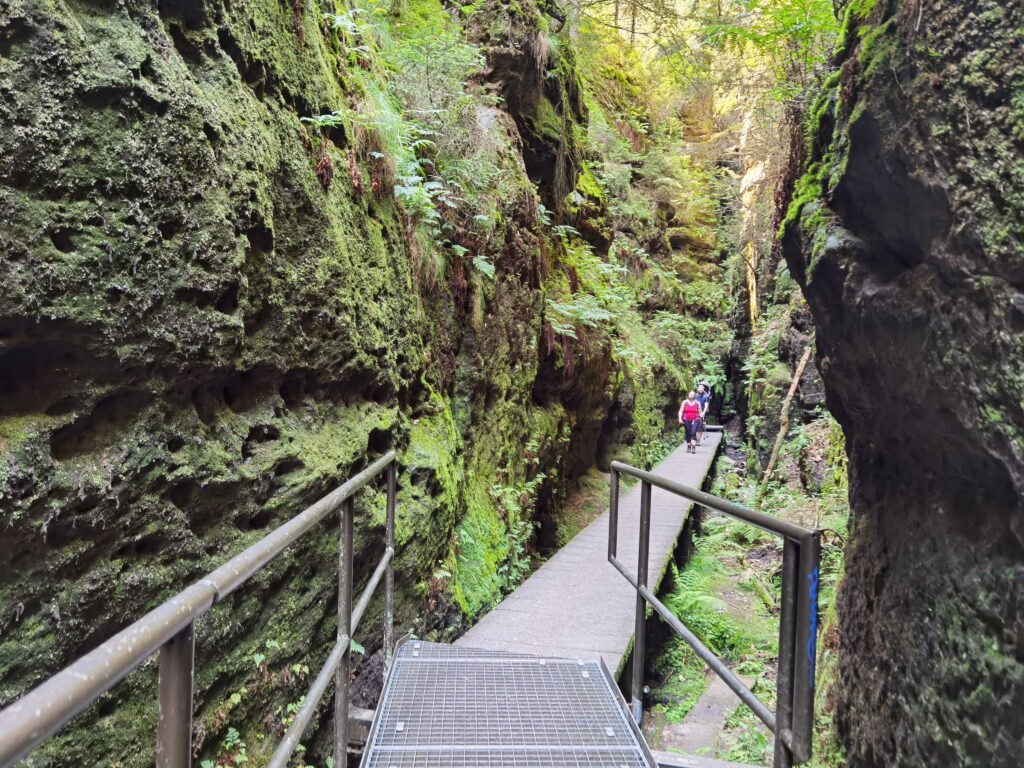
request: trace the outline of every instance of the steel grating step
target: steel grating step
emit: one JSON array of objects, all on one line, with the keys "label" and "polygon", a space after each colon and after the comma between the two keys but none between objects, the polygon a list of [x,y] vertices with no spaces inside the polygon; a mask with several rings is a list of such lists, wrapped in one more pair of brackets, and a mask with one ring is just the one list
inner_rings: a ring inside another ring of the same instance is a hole
[{"label": "steel grating step", "polygon": [[365,768],[656,768],[656,764],[638,729],[626,712],[621,696],[604,666],[598,662],[557,659],[412,641],[400,647],[384,688],[361,764]]}]

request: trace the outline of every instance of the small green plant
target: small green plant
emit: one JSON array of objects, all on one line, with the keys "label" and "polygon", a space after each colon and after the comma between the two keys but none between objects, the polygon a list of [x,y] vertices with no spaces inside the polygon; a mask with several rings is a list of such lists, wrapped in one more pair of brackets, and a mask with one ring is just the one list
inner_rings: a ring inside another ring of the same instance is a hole
[{"label": "small green plant", "polygon": [[[717,756],[726,760],[751,765],[765,765],[771,763],[774,744],[771,733],[765,728],[746,705],[740,704],[730,714],[725,724],[729,734],[723,739],[727,747],[718,750]],[[759,687],[755,685],[755,690]]]},{"label": "small green plant", "polygon": [[284,729],[290,727],[295,717],[301,709],[306,697],[302,696],[297,700],[277,708],[276,713],[280,719],[281,724]]},{"label": "small green plant", "polygon": [[594,296],[587,294],[582,294],[569,301],[558,302],[548,299],[549,323],[557,335],[570,337],[575,340],[579,340],[581,334],[580,327],[594,328],[613,319],[614,315],[602,307]]},{"label": "small green plant", "polygon": [[[511,485],[497,484],[490,489],[490,497],[506,521],[510,546],[508,557],[497,569],[506,589],[517,586],[530,569],[529,544],[534,535],[535,523],[532,519],[533,506],[537,491],[548,476],[544,473],[537,473],[531,480]],[[523,458],[533,467],[539,462],[537,441],[531,439],[524,448]]]},{"label": "small green plant", "polygon": [[247,746],[236,727],[229,727],[219,746],[218,756],[216,760],[202,760],[200,768],[221,768],[227,766],[236,766],[248,763]]},{"label": "small green plant", "polygon": [[680,637],[672,637],[664,650],[654,662],[655,671],[661,675],[665,682],[657,691],[659,698],[665,700],[664,710],[668,722],[680,723],[696,703],[707,688],[707,677],[705,664]]}]

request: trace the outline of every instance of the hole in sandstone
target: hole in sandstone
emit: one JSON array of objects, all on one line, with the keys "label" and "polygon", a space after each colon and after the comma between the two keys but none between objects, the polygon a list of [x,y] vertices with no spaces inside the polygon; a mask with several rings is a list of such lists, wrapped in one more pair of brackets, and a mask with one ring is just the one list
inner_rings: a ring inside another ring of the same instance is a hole
[{"label": "hole in sandstone", "polygon": [[187,511],[199,487],[192,481],[182,481],[171,486],[165,494],[166,498],[177,508],[183,511]]},{"label": "hole in sandstone", "polygon": [[272,510],[263,510],[252,517],[249,522],[250,528],[256,530],[265,528],[270,524],[272,517]]},{"label": "hole in sandstone", "polygon": [[244,233],[249,241],[251,250],[264,254],[269,253],[274,249],[274,240],[272,231],[263,224],[257,224],[245,231]]},{"label": "hole in sandstone", "polygon": [[288,407],[295,407],[299,405],[306,396],[307,374],[305,371],[298,369],[292,369],[286,373],[278,392]]},{"label": "hole in sandstone", "polygon": [[83,403],[82,399],[77,397],[69,396],[60,399],[46,408],[45,413],[51,416],[59,416],[69,414],[82,407]]},{"label": "hole in sandstone", "polygon": [[76,247],[73,239],[74,231],[68,228],[61,227],[48,233],[54,246],[60,251],[64,253],[68,253],[74,251]]},{"label": "hole in sandstone", "polygon": [[298,458],[287,458],[278,462],[273,469],[273,473],[275,477],[280,477],[303,468],[306,465]]},{"label": "hole in sandstone", "polygon": [[556,357],[559,353],[557,345],[554,354],[541,354],[536,377],[532,389],[532,400],[535,405],[544,406],[557,401],[565,388],[564,378],[561,369],[557,367]]},{"label": "hole in sandstone", "polygon": [[236,283],[229,286],[225,292],[218,298],[214,306],[220,313],[231,315],[237,311],[239,304],[239,285]]},{"label": "hole in sandstone", "polygon": [[368,438],[367,451],[370,453],[382,453],[388,450],[391,444],[392,438],[390,433],[382,429],[374,428],[369,434]]},{"label": "hole in sandstone", "polygon": [[126,90],[120,87],[111,85],[95,86],[79,94],[79,99],[84,106],[95,109],[106,109],[122,103],[132,92],[130,87]]},{"label": "hole in sandstone", "polygon": [[25,20],[20,18],[15,17],[8,22],[7,25],[0,33],[0,57],[9,58],[14,46],[28,39],[32,35],[32,30]]},{"label": "hole in sandstone", "polygon": [[272,512],[268,510],[263,510],[251,516],[242,515],[234,519],[234,526],[240,531],[244,532],[261,529],[268,526],[272,517]]},{"label": "hole in sandstone", "polygon": [[184,287],[176,290],[174,294],[175,300],[185,303],[192,304],[200,308],[209,308],[214,302],[216,297],[209,293],[193,287]]},{"label": "hole in sandstone", "polygon": [[182,221],[178,219],[173,219],[158,223],[157,227],[164,240],[169,240],[179,233],[183,225]]},{"label": "hole in sandstone", "polygon": [[246,84],[253,86],[257,78],[256,69],[239,46],[228,28],[220,28],[217,32],[217,38],[222,50],[230,57],[235,64],[241,78]]},{"label": "hole in sandstone", "polygon": [[330,382],[327,386],[327,396],[332,402],[349,404],[363,400],[363,394],[373,387],[369,382],[370,373],[359,370],[347,370],[340,379]]},{"label": "hole in sandstone", "polygon": [[51,437],[51,454],[55,460],[65,460],[75,456],[100,450],[114,443],[122,430],[154,397],[148,392],[135,390],[121,390],[99,401],[91,413],[54,432]]},{"label": "hole in sandstone", "polygon": [[166,542],[162,535],[163,534],[153,533],[144,537],[136,543],[134,548],[137,555],[144,556],[151,556],[156,554],[164,549]]},{"label": "hole in sandstone", "polygon": [[436,474],[433,470],[426,468],[416,468],[410,472],[410,485],[421,488],[429,497],[436,497],[440,495],[442,491],[440,482]]},{"label": "hole in sandstone", "polygon": [[269,305],[264,305],[254,313],[243,318],[244,329],[247,336],[252,336],[265,326],[271,317],[273,310]]},{"label": "hole in sandstone", "polygon": [[280,436],[280,432],[278,428],[271,424],[259,424],[252,427],[246,439],[247,442],[267,442],[277,440]]},{"label": "hole in sandstone", "polygon": [[83,518],[77,513],[64,514],[57,519],[51,521],[47,527],[46,543],[49,548],[56,550],[72,544],[77,541],[81,541],[81,530],[88,524],[83,522]]},{"label": "hole in sandstone", "polygon": [[84,514],[98,507],[102,501],[102,497],[97,494],[89,494],[86,498],[78,500],[71,505],[71,511],[77,515]]},{"label": "hole in sandstone", "polygon": [[97,706],[96,711],[98,717],[103,718],[109,717],[115,714],[118,709],[118,702],[115,696],[110,695],[103,697]]},{"label": "hole in sandstone", "polygon": [[147,56],[141,65],[140,70],[140,74],[144,77],[151,80],[156,80],[160,78],[154,64],[153,56]]},{"label": "hole in sandstone", "polygon": [[393,393],[392,389],[388,384],[382,385],[372,385],[367,388],[364,393],[364,398],[368,401],[380,404],[384,404],[389,400]]},{"label": "hole in sandstone", "polygon": [[173,453],[182,449],[185,444],[185,439],[179,436],[174,436],[168,440],[166,446],[168,450]]},{"label": "hole in sandstone", "polygon": [[225,381],[223,389],[224,402],[234,413],[240,413],[255,407],[268,392],[269,384],[265,374],[255,371],[234,374]]},{"label": "hole in sandstone", "polygon": [[420,468],[414,471],[410,478],[410,482],[419,487],[423,488],[425,494],[433,499],[435,499],[440,496],[442,491],[440,481],[437,477],[437,473],[432,470]]},{"label": "hole in sandstone", "polygon": [[169,24],[167,28],[173,44],[178,53],[187,61],[195,63],[202,60],[202,50],[188,38],[184,29],[179,24]]},{"label": "hole in sandstone", "polygon": [[138,89],[132,89],[131,94],[139,108],[161,117],[165,115],[169,107],[169,102],[151,97],[146,93]]},{"label": "hole in sandstone", "polygon": [[217,131],[212,124],[204,121],[202,128],[203,132],[211,146],[216,147],[220,142],[220,137]]},{"label": "hole in sandstone", "polygon": [[111,286],[104,290],[104,296],[107,301],[112,304],[118,304],[125,294],[124,290],[117,286]]},{"label": "hole in sandstone", "polygon": [[0,414],[20,414],[44,411],[49,405],[62,399],[64,385],[79,378],[81,374],[81,362],[78,355],[70,346],[57,342],[44,342],[36,345],[16,347],[0,355]]},{"label": "hole in sandstone", "polygon": [[165,17],[181,20],[187,29],[194,31],[201,29],[206,20],[206,12],[203,0],[158,0],[157,7],[160,14]]},{"label": "hole in sandstone", "polygon": [[233,510],[239,506],[241,498],[245,498],[246,490],[241,482],[211,482],[201,485],[196,480],[182,480],[168,488],[162,497],[183,513],[188,520],[188,528],[199,537],[204,536],[212,527],[226,522],[225,510]]},{"label": "hole in sandstone", "polygon": [[496,389],[492,387],[488,387],[485,396],[485,408],[489,410],[493,408],[498,398],[498,393]]},{"label": "hole in sandstone", "polygon": [[192,401],[198,417],[205,423],[210,424],[216,418],[216,413],[224,407],[224,394],[221,382],[209,382],[200,385],[193,391]]},{"label": "hole in sandstone", "polygon": [[241,451],[243,458],[249,459],[253,454],[256,445],[278,439],[280,435],[279,429],[272,425],[262,425],[254,425],[250,430],[242,445]]},{"label": "hole in sandstone", "polygon": [[122,559],[126,560],[135,559],[139,557],[149,557],[157,554],[164,549],[166,542],[161,534],[156,533],[152,533],[141,538],[133,542],[128,542],[115,551],[112,557],[115,560]]}]

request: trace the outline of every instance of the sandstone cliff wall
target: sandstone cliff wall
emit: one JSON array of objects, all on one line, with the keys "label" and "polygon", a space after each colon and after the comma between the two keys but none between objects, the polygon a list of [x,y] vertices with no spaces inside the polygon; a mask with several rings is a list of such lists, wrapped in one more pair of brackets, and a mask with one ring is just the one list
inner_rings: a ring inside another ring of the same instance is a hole
[{"label": "sandstone cliff wall", "polygon": [[798,180],[784,233],[785,255],[810,304],[817,326],[818,364],[825,382],[830,409],[844,428],[850,457],[852,517],[846,576],[842,591],[838,721],[851,766],[1016,766],[1024,756],[1024,511],[1024,310],[1024,219],[1020,214],[1024,197],[1024,51],[1020,39],[1024,10],[1016,3],[894,2],[850,2],[839,70],[813,111],[804,177]]}]

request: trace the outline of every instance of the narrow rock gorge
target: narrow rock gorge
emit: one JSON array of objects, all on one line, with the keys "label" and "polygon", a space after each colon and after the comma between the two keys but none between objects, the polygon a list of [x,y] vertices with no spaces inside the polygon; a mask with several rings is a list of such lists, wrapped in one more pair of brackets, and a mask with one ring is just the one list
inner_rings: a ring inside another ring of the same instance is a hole
[{"label": "narrow rock gorge", "polygon": [[[0,7],[0,543],[7,560],[0,579],[0,704],[7,703],[296,513],[390,448],[399,452],[398,612],[401,630],[450,639],[517,582],[528,568],[537,530],[587,469],[619,457],[647,467],[661,453],[679,389],[719,363],[728,341],[720,293],[702,302],[683,290],[696,277],[710,287],[722,270],[713,232],[718,212],[676,191],[703,170],[668,159],[647,168],[642,152],[653,145],[653,102],[629,69],[582,70],[553,5],[491,1],[460,8],[426,0],[385,5],[214,0],[72,0],[50,4],[18,0]],[[239,730],[257,756],[256,733],[278,733],[310,670],[333,644],[338,530],[325,525],[205,619],[200,634],[196,755],[213,756],[229,727]],[[96,754],[123,766],[151,764],[155,678],[143,668],[42,749],[51,765],[87,765]],[[384,547],[380,491],[364,491],[357,500],[357,582],[364,582]],[[359,637],[372,657],[380,648],[377,605]]]},{"label": "narrow rock gorge", "polygon": [[[678,5],[622,0],[6,0],[0,3],[0,595],[0,709],[275,528],[392,449],[398,456],[397,636],[452,642],[602,511],[613,459],[650,469],[679,447],[678,402],[700,380],[712,385],[712,416],[726,431],[709,485],[716,494],[821,533],[816,707],[814,768],[1016,768],[1024,763],[1024,43],[1024,5],[986,0],[692,0]],[[338,526],[334,515],[199,622],[192,757],[202,768],[265,764],[336,638]],[[774,706],[781,573],[778,543],[709,516],[691,519],[664,584],[664,599]],[[157,663],[148,661],[40,747],[25,766],[152,766]],[[659,641],[648,702],[660,729],[677,727],[706,690],[706,666],[682,641]],[[357,592],[384,551],[384,492],[378,482],[355,496]],[[378,600],[353,640],[355,704],[375,706],[384,666]],[[775,745],[749,711],[729,713],[718,759],[768,763]],[[329,766],[333,704],[327,696],[314,716],[298,766]]]}]

